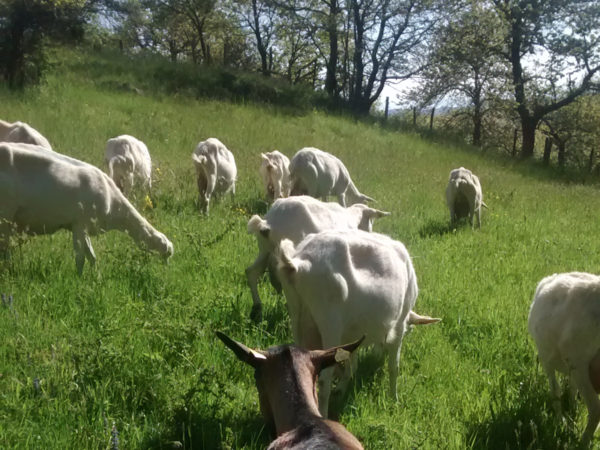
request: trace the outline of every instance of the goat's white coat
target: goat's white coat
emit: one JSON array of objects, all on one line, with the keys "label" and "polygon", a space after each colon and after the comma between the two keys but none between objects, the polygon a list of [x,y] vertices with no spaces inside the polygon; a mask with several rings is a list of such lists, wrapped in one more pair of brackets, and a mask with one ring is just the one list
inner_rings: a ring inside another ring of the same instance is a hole
[{"label": "goat's white coat", "polygon": [[41,146],[51,150],[52,148],[48,140],[39,132],[29,125],[19,121],[12,123],[0,120],[0,142],[9,142],[22,143]]},{"label": "goat's white coat", "polygon": [[351,179],[347,169],[341,160],[331,154],[312,147],[307,147],[300,150],[295,154],[290,163],[291,195],[306,194],[326,201],[329,195],[336,196],[340,205],[344,206],[367,201],[373,201],[373,199],[360,193]]},{"label": "goat's white coat", "polygon": [[143,142],[132,136],[126,135],[122,135],[107,140],[105,151],[105,162],[107,166],[109,175],[125,195],[129,195],[136,185],[145,191],[151,189],[152,162],[147,146]]},{"label": "goat's white coat", "polygon": [[237,170],[233,154],[217,138],[210,138],[199,143],[193,153],[192,157],[196,171],[199,193],[198,202],[201,210],[208,215],[210,199],[212,195],[231,193],[235,195],[235,183],[237,175]]},{"label": "goat's white coat", "polygon": [[474,226],[473,216],[476,214],[479,229],[481,226],[481,207],[486,206],[483,200],[482,190],[478,177],[469,170],[463,167],[451,170],[446,192],[446,197],[447,205],[449,209],[451,222],[453,223],[458,219],[464,216],[468,215],[471,225]]},{"label": "goat's white coat", "polygon": [[77,270],[81,274],[86,257],[92,265],[96,259],[89,237],[113,229],[126,232],[138,243],[158,252],[167,258],[173,254],[173,245],[163,234],[153,228],[135,209],[106,174],[92,165],[38,146],[10,143],[0,143],[0,196],[3,200],[0,204],[0,248],[6,249],[10,235],[15,230],[35,234],[50,234],[60,229],[72,230]]},{"label": "goat's white coat", "polygon": [[[278,270],[287,300],[294,339],[297,345],[310,349],[331,347],[366,335],[365,345],[382,344],[388,350],[389,360],[390,394],[397,399],[396,384],[402,339],[410,324],[432,323],[440,320],[421,316],[413,312],[418,293],[417,279],[409,254],[403,244],[384,235],[357,230],[330,230],[307,236],[295,249],[291,241],[283,240],[276,255],[279,261]],[[332,375],[331,370],[322,371],[319,381],[319,404],[323,416],[327,417],[329,395]],[[350,378],[350,365],[340,385],[345,386]]]},{"label": "goat's white coat", "polygon": [[290,161],[288,157],[276,150],[266,153],[261,153],[261,164],[259,171],[263,181],[268,199],[274,200],[281,198],[288,197],[290,193],[290,174],[289,169]]},{"label": "goat's white coat", "polygon": [[289,239],[295,244],[299,243],[309,234],[331,229],[359,229],[371,232],[373,219],[389,215],[389,213],[371,208],[363,204],[357,204],[345,208],[336,203],[328,202],[322,202],[310,196],[294,196],[288,198],[276,200],[263,219],[256,214],[248,221],[248,232],[255,235],[258,243],[259,254],[253,264],[246,269],[246,274],[253,298],[253,314],[260,314],[261,302],[257,286],[258,280],[269,264],[271,253],[277,244],[283,239]]},{"label": "goat's white coat", "polygon": [[588,409],[588,422],[582,437],[583,443],[588,443],[592,438],[600,419],[600,401],[597,394],[600,382],[600,277],[588,273],[572,272],[552,275],[541,280],[537,287],[529,314],[528,325],[529,331],[535,342],[538,350],[539,360],[548,378],[555,410],[560,416],[560,394],[555,372],[559,371],[571,377],[572,395],[576,388],[580,393]]}]

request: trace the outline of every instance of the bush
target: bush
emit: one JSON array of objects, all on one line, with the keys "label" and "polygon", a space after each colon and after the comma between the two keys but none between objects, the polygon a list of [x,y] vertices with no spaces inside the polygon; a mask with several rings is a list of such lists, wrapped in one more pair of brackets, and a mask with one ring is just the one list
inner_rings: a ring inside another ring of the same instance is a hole
[{"label": "bush", "polygon": [[151,92],[160,92],[170,95],[182,95],[194,97],[227,100],[237,102],[249,102],[264,103],[295,110],[307,110],[318,105],[319,94],[314,92],[310,86],[302,85],[291,85],[285,80],[272,77],[265,77],[256,73],[247,73],[224,67],[193,64],[189,62],[172,62],[167,58],[156,54],[143,52],[131,55],[114,51],[84,52],[80,58],[67,58],[76,66],[77,72],[87,73],[89,79],[94,79],[104,87],[113,88],[125,85],[133,86],[132,90],[139,90]]}]

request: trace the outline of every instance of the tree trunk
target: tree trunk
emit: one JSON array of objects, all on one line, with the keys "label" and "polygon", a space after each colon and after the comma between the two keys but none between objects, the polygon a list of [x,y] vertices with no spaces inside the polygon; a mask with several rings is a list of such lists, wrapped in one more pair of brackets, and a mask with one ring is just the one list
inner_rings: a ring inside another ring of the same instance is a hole
[{"label": "tree trunk", "polygon": [[193,42],[191,45],[190,49],[191,53],[192,61],[194,64],[198,64],[199,60],[198,48],[197,47],[197,42]]},{"label": "tree trunk", "polygon": [[529,117],[522,117],[521,123],[522,125],[522,139],[521,158],[528,158],[532,157],[534,153],[535,143],[535,133],[537,125],[537,120]]},{"label": "tree trunk", "polygon": [[516,157],[517,147],[518,134],[518,130],[516,127],[514,130],[513,139],[512,154],[511,152],[512,157]]},{"label": "tree trunk", "polygon": [[329,57],[326,66],[325,90],[330,97],[337,97],[338,93],[337,79],[338,49],[338,41],[337,18],[339,11],[337,0],[331,0],[330,4],[327,29],[329,37]]},{"label": "tree trunk", "polygon": [[483,105],[482,96],[482,85],[483,81],[481,81],[478,66],[474,68],[474,76],[475,88],[472,94],[472,100],[474,108],[472,117],[473,121],[473,129],[472,142],[474,146],[481,147],[481,139],[483,115],[482,109]]},{"label": "tree trunk", "polygon": [[566,149],[566,147],[565,142],[561,141],[557,141],[558,151],[558,163],[559,167],[563,168],[565,163]]},{"label": "tree trunk", "polygon": [[476,116],[474,118],[474,122],[473,135],[472,137],[474,146],[481,147],[481,133],[482,125],[481,118]]},{"label": "tree trunk", "polygon": [[589,172],[592,172],[594,167],[595,159],[595,149],[593,146],[590,151],[588,166]]},{"label": "tree trunk", "polygon": [[353,112],[360,116],[365,116],[369,114],[371,104],[368,99],[365,99],[362,95],[357,97],[353,98],[351,103]]},{"label": "tree trunk", "polygon": [[256,39],[257,45],[257,49],[259,53],[261,61],[261,73],[265,76],[269,76],[270,74],[268,57],[268,53],[262,38],[260,26],[260,19],[258,9],[257,0],[252,0],[253,25],[253,29]]},{"label": "tree trunk", "polygon": [[416,127],[417,121],[417,108],[415,107],[413,107],[413,126]]},{"label": "tree trunk", "polygon": [[363,81],[364,73],[363,53],[364,49],[364,32],[365,34],[364,20],[361,14],[360,7],[356,1],[352,2],[352,10],[354,18],[354,51],[353,58],[354,68],[353,85],[350,90],[350,102],[355,113],[362,113],[364,110],[364,102],[362,85]]},{"label": "tree trunk", "polygon": [[11,36],[9,43],[8,59],[5,71],[9,85],[12,87],[22,87],[24,83],[24,76],[23,72],[24,60],[24,55],[23,44],[25,29],[18,20],[13,25],[10,32]]},{"label": "tree trunk", "polygon": [[550,137],[546,137],[544,146],[543,161],[543,165],[548,166],[550,161],[551,152],[553,144],[553,139]]},{"label": "tree trunk", "polygon": [[177,48],[177,43],[173,40],[168,40],[167,43],[168,45],[169,55],[171,62],[176,63],[179,52]]},{"label": "tree trunk", "polygon": [[476,99],[475,106],[473,114],[473,129],[472,142],[474,146],[481,147],[482,122],[481,103],[478,96]]}]

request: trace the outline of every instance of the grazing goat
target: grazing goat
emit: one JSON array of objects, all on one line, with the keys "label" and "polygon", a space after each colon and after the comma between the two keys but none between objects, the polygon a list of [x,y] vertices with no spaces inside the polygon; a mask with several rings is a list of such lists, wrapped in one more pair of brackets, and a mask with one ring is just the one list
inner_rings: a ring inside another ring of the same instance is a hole
[{"label": "grazing goat", "polygon": [[[409,255],[403,244],[384,235],[357,230],[331,230],[309,235],[295,248],[291,241],[283,240],[275,254],[278,261],[278,272],[287,301],[293,335],[296,344],[309,349],[327,348],[366,335],[365,344],[382,344],[388,350],[389,386],[391,396],[397,400],[396,385],[402,339],[409,325],[434,323],[441,320],[418,315],[413,311],[418,293],[416,275]],[[323,416],[327,417],[332,375],[332,370],[324,370],[319,380],[319,403]],[[347,384],[351,374],[349,365],[340,384],[343,389]]]},{"label": "grazing goat", "polygon": [[474,226],[473,216],[476,214],[479,229],[481,226],[481,206],[488,207],[483,201],[482,191],[479,179],[469,170],[461,167],[451,171],[446,191],[446,199],[450,214],[451,223],[455,223],[458,219],[468,216],[471,226]]},{"label": "grazing goat", "polygon": [[318,402],[315,393],[315,381],[320,371],[339,362],[347,360],[352,352],[361,344],[363,338],[353,343],[322,350],[307,350],[289,345],[273,347],[266,350],[253,350],[217,331],[217,335],[236,355],[240,360],[254,367],[261,411],[269,427],[275,430],[277,438],[269,445],[268,449],[362,449],[360,442],[340,423],[324,419],[319,412]]},{"label": "grazing goat", "polygon": [[271,201],[280,198],[288,197],[290,192],[290,176],[289,169],[290,161],[285,155],[276,150],[266,153],[261,153],[262,162],[259,171],[264,183],[267,196]]},{"label": "grazing goat", "polygon": [[537,347],[540,362],[548,378],[554,407],[557,415],[561,415],[559,386],[556,379],[555,370],[563,373],[570,377],[573,397],[577,389],[581,395],[588,409],[588,422],[581,439],[584,445],[589,444],[600,421],[600,402],[598,395],[600,388],[600,277],[589,273],[572,272],[552,275],[541,280],[537,287],[529,314],[528,327]]},{"label": "grazing goat", "polygon": [[52,149],[51,145],[43,135],[29,125],[19,121],[12,123],[0,120],[0,142],[8,142],[23,143],[42,146],[48,149]]},{"label": "grazing goat", "polygon": [[151,186],[152,162],[147,146],[141,141],[129,135],[123,135],[109,139],[106,144],[105,155],[105,162],[107,166],[109,175],[123,193],[128,196],[136,184],[144,190],[149,190]]},{"label": "grazing goat", "polygon": [[213,194],[226,194],[228,191],[235,195],[235,183],[237,174],[237,170],[233,154],[217,138],[210,138],[199,143],[194,151],[192,155],[197,175],[197,183],[199,192],[198,203],[201,211],[208,215],[210,199]]},{"label": "grazing goat", "polygon": [[315,148],[308,147],[300,150],[295,154],[290,163],[291,195],[298,195],[305,194],[326,201],[329,195],[337,196],[339,204],[345,207],[347,202],[350,205],[374,200],[358,191],[351,179],[347,169],[339,159],[328,153]]},{"label": "grazing goat", "polygon": [[371,232],[374,219],[389,215],[390,213],[374,209],[362,204],[357,204],[344,208],[336,203],[326,203],[309,196],[295,196],[275,201],[263,220],[258,215],[254,215],[248,222],[248,232],[255,235],[258,243],[259,254],[253,264],[246,269],[246,274],[252,294],[253,304],[251,315],[253,319],[260,320],[262,313],[262,306],[257,286],[258,280],[270,264],[271,254],[275,247],[282,239],[286,238],[297,244],[309,234],[331,229],[359,229]]},{"label": "grazing goat", "polygon": [[96,259],[89,236],[112,230],[124,231],[138,243],[158,252],[167,260],[173,253],[173,245],[164,235],[153,228],[135,209],[106,174],[94,166],[40,147],[22,144],[0,143],[0,196],[3,200],[0,204],[0,248],[6,250],[10,236],[14,231],[32,234],[50,234],[60,229],[72,230],[77,270],[81,275],[86,257],[93,266]]}]

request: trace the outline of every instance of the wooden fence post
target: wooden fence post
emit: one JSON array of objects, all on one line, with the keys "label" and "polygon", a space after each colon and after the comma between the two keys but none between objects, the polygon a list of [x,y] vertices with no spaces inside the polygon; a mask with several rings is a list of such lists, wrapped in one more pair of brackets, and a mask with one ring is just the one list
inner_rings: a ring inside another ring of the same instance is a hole
[{"label": "wooden fence post", "polygon": [[435,110],[435,106],[433,106],[431,112],[430,116],[430,120],[429,129],[431,130],[433,129],[433,125]]},{"label": "wooden fence post", "polygon": [[388,118],[389,108],[389,97],[386,97],[385,106],[385,120],[387,123]]}]

